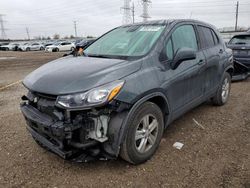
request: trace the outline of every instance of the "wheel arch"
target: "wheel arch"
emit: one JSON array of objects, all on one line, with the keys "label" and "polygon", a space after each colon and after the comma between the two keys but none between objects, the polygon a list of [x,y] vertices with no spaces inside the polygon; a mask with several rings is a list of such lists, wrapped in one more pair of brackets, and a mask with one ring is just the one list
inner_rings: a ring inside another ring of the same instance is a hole
[{"label": "wheel arch", "polygon": [[112,138],[111,142],[106,142],[104,145],[104,150],[108,153],[114,156],[118,156],[120,151],[120,147],[124,140],[128,129],[128,123],[127,123],[129,119],[138,107],[144,103],[148,101],[149,101],[155,104],[160,108],[163,113],[164,123],[164,128],[166,128],[166,123],[168,119],[168,116],[170,112],[169,104],[166,96],[161,92],[155,92],[145,95],[138,100],[133,105],[129,110],[119,113],[112,117],[109,123],[108,134],[113,136],[110,137]]},{"label": "wheel arch", "polygon": [[232,77],[234,73],[234,67],[232,66],[230,66],[226,68],[225,72],[229,73],[231,76]]}]

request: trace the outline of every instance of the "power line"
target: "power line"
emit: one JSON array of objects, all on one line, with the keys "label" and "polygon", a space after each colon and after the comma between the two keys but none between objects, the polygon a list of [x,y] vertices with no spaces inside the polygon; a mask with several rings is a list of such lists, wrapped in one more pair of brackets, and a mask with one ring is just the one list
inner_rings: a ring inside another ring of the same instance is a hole
[{"label": "power line", "polygon": [[135,16],[135,8],[134,3],[133,1],[132,8],[132,22],[135,23],[135,18],[134,20]]},{"label": "power line", "polygon": [[235,31],[237,31],[238,19],[239,5],[239,1],[237,1],[236,8],[236,18],[235,27]]},{"label": "power line", "polygon": [[30,28],[26,27],[26,32],[28,39],[29,40],[30,40],[29,29]]},{"label": "power line", "polygon": [[75,38],[77,38],[77,28],[76,21],[74,21],[74,26],[75,34]]},{"label": "power line", "polygon": [[123,18],[122,22],[123,24],[127,24],[131,23],[131,12],[130,1],[132,0],[124,0],[124,4],[123,7],[120,8],[123,9]]},{"label": "power line", "polygon": [[143,22],[145,22],[149,19],[147,18],[150,18],[148,11],[148,7],[151,2],[150,0],[142,0],[143,12],[141,16],[143,18]]},{"label": "power line", "polygon": [[4,26],[4,22],[3,17],[5,15],[1,14],[0,15],[0,19],[1,33],[1,38],[3,39],[7,38],[6,31],[5,33],[6,30]]}]

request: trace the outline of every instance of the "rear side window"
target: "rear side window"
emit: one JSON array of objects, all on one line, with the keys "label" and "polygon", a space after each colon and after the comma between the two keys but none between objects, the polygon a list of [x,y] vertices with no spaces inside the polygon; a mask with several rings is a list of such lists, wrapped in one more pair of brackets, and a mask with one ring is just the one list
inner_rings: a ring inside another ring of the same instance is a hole
[{"label": "rear side window", "polygon": [[184,47],[193,49],[193,50],[197,51],[198,48],[197,43],[196,35],[194,29],[192,25],[185,25],[178,27],[172,34],[172,38],[174,50],[174,52],[175,54],[177,50]]},{"label": "rear side window", "polygon": [[[201,26],[198,26],[198,31],[201,42],[201,48],[204,49],[212,47],[216,44],[214,37],[212,32],[213,32],[210,28]],[[216,37],[217,41],[218,44],[218,37]]]},{"label": "rear side window", "polygon": [[215,45],[217,45],[219,43],[219,39],[216,33],[212,30],[211,30],[214,40]]}]

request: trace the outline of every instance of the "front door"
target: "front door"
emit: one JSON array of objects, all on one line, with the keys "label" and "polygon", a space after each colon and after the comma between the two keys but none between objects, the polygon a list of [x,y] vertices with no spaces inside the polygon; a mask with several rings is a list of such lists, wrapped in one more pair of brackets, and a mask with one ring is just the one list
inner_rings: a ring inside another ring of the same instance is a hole
[{"label": "front door", "polygon": [[183,112],[187,106],[198,100],[202,97],[204,91],[204,87],[203,83],[205,78],[204,74],[206,62],[205,57],[203,51],[199,51],[197,39],[195,30],[194,25],[188,24],[177,26],[171,35],[166,42],[165,48],[168,60],[168,63],[172,61],[178,49],[185,48],[189,48],[193,49],[196,53],[196,59],[192,60],[188,60],[183,62],[174,70],[170,68],[166,70],[165,77],[165,84],[163,87],[165,88],[168,99],[173,112],[177,116]]}]

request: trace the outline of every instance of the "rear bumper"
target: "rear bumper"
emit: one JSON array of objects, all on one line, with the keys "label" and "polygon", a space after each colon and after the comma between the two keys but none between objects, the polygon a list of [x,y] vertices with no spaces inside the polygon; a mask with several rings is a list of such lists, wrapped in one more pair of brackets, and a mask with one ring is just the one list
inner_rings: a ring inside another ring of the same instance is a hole
[{"label": "rear bumper", "polygon": [[243,64],[248,67],[249,71],[250,69],[250,56],[249,58],[235,57],[234,58],[235,60]]},{"label": "rear bumper", "polygon": [[32,106],[24,102],[21,106],[21,110],[24,116],[27,123],[27,129],[36,141],[43,146],[54,153],[65,159],[71,159],[77,156],[84,151],[97,144],[96,141],[91,140],[85,143],[78,143],[73,140],[73,134],[74,130],[79,129],[79,126],[68,123],[61,121],[53,119],[45,114],[42,113]]},{"label": "rear bumper", "polygon": [[232,79],[232,81],[239,81],[247,79],[250,75],[250,69],[244,64],[240,62],[235,59],[234,60],[234,73]]}]

